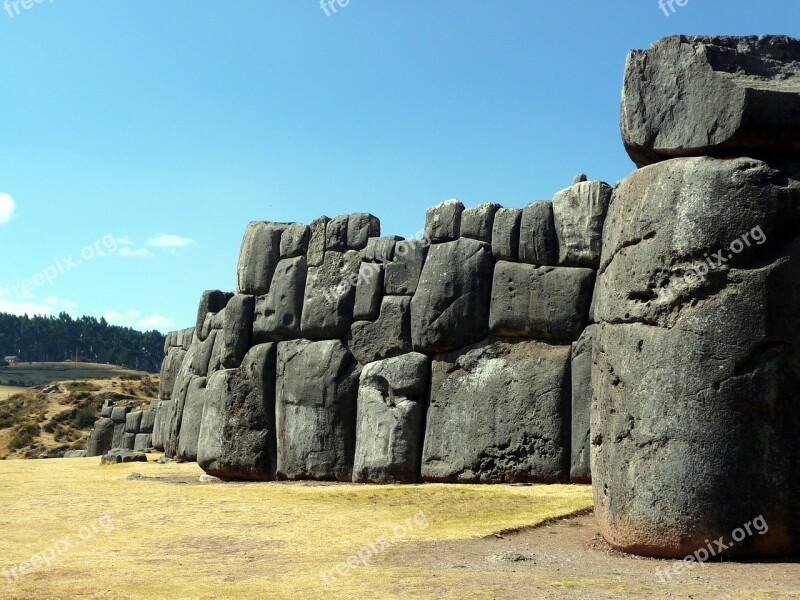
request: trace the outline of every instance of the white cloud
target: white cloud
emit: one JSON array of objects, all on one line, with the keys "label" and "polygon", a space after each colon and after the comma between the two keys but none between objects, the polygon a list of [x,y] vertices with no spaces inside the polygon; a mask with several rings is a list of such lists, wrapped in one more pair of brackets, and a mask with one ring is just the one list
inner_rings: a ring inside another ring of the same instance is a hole
[{"label": "white cloud", "polygon": [[106,311],[103,316],[111,324],[140,329],[158,329],[164,331],[169,330],[173,327],[174,321],[166,317],[156,314],[145,316],[138,310],[129,309],[123,312],[111,311]]},{"label": "white cloud", "polygon": [[149,258],[154,256],[152,252],[146,248],[142,247],[138,248],[133,248],[124,246],[119,249],[119,256],[127,258]]},{"label": "white cloud", "polygon": [[69,300],[51,296],[39,301],[14,301],[0,297],[0,312],[21,316],[26,314],[30,316],[37,315],[56,315],[62,311],[68,312],[72,316],[76,316],[77,304]]},{"label": "white cloud", "polygon": [[141,327],[149,329],[157,329],[163,331],[169,330],[173,328],[174,322],[172,319],[156,314],[140,320],[139,325]]},{"label": "white cloud", "polygon": [[192,239],[172,234],[162,234],[147,240],[147,245],[160,248],[177,248],[189,246],[193,243]]},{"label": "white cloud", "polygon": [[10,195],[4,193],[0,193],[0,224],[7,224],[11,219],[15,210],[15,203],[13,199]]}]

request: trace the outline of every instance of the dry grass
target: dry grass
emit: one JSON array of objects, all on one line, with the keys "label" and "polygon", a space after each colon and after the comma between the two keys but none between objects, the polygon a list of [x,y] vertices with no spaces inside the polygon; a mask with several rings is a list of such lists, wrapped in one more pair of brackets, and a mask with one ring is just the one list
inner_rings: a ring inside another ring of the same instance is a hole
[{"label": "dry grass", "polygon": [[[3,461],[0,466],[3,543],[0,547],[0,566],[16,565],[51,546],[51,540],[69,536],[76,541],[80,529],[107,513],[113,518],[114,531],[98,534],[56,558],[51,570],[38,570],[7,586],[0,575],[0,596],[23,600],[58,598],[257,598],[261,599],[352,598],[431,598],[430,577],[452,589],[456,598],[492,598],[492,590],[460,590],[458,569],[422,568],[391,560],[395,550],[387,549],[369,566],[360,567],[326,587],[319,571],[331,569],[368,544],[373,543],[422,510],[430,523],[426,530],[418,526],[395,549],[422,542],[474,538],[502,530],[537,524],[541,521],[588,508],[592,501],[589,486],[390,486],[324,485],[309,483],[198,483],[201,472],[195,464],[137,464],[100,467],[98,458],[39,461]],[[127,480],[132,471],[162,480]]]}]

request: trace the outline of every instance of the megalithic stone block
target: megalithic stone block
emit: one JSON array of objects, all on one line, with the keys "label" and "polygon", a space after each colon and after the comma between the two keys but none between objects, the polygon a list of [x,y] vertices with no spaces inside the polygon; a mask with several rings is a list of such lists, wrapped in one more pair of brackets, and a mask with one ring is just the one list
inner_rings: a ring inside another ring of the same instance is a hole
[{"label": "megalithic stone block", "polygon": [[126,433],[139,433],[140,429],[141,422],[142,416],[142,411],[136,411],[134,412],[129,412],[126,416]]},{"label": "megalithic stone block", "polygon": [[162,363],[159,382],[159,398],[163,400],[169,400],[171,396],[177,374],[183,362],[187,352],[180,347],[175,347],[170,349]]},{"label": "megalithic stone block", "polygon": [[462,212],[460,233],[461,237],[473,239],[491,244],[494,220],[497,212],[501,207],[498,203],[485,202],[475,207],[467,208]]},{"label": "megalithic stone block", "polygon": [[311,231],[310,227],[302,223],[291,223],[282,233],[280,244],[280,255],[281,259],[293,258],[305,255],[308,249],[309,242],[311,238]]},{"label": "megalithic stone block", "polygon": [[353,481],[364,483],[414,483],[418,482],[424,432],[424,417],[428,384],[429,358],[416,352],[372,363],[361,371],[358,399],[356,445],[353,475]]},{"label": "megalithic stone block", "polygon": [[232,294],[223,292],[219,290],[205,290],[202,295],[198,308],[195,330],[195,333],[201,341],[205,340],[207,333],[204,328],[204,324],[209,313],[217,313],[225,308]]},{"label": "megalithic stone block", "polygon": [[373,321],[377,319],[380,313],[381,302],[383,297],[384,265],[377,263],[362,262],[359,268],[359,281],[356,287],[353,317],[355,321],[369,320]]},{"label": "megalithic stone block", "polygon": [[518,258],[522,209],[510,208],[502,208],[497,211],[493,224],[492,237],[492,254],[496,260],[516,261]]},{"label": "megalithic stone block", "polygon": [[381,304],[379,319],[375,321],[361,321],[353,323],[348,343],[349,348],[360,364],[364,364],[408,353],[412,351],[411,326],[411,298],[402,296],[385,296]]},{"label": "megalithic stone block", "polygon": [[309,339],[335,339],[346,335],[352,322],[356,290],[361,260],[359,253],[355,251],[342,252],[326,251],[323,266],[309,268],[306,282],[301,323],[302,336]]},{"label": "megalithic stone block", "polygon": [[222,332],[224,341],[221,363],[223,367],[228,368],[238,367],[252,344],[253,323],[255,308],[255,296],[236,294],[229,302],[224,312],[224,323]]},{"label": "megalithic stone block", "polygon": [[198,445],[205,404],[205,396],[207,381],[205,377],[192,379],[188,388],[180,428],[178,443],[177,457],[182,460],[192,462],[197,461]]},{"label": "megalithic stone block", "polygon": [[606,215],[611,199],[613,190],[608,184],[598,181],[589,181],[576,184],[556,194],[552,203],[555,222],[555,229],[558,239],[558,264],[562,266],[598,268],[600,263],[603,229]]},{"label": "megalithic stone block", "polygon": [[333,251],[342,252],[347,250],[348,234],[348,229],[349,215],[338,215],[326,223],[325,244],[325,251]]},{"label": "megalithic stone block", "polygon": [[355,359],[344,344],[338,340],[315,342],[298,340],[278,343],[276,416],[277,420],[277,475],[279,479],[311,479],[349,481],[352,476],[355,442],[356,407],[360,370]]},{"label": "megalithic stone block", "polygon": [[222,338],[222,334],[217,330],[211,330],[205,340],[201,344],[194,357],[192,365],[193,374],[202,377],[206,377],[208,373],[218,335]]},{"label": "megalithic stone block", "polygon": [[109,418],[102,418],[96,421],[87,443],[87,456],[91,457],[98,456],[102,456],[112,449],[115,426],[114,421]]},{"label": "megalithic stone block", "polygon": [[300,337],[304,295],[307,277],[306,257],[301,256],[281,260],[278,264],[269,293],[256,299],[255,318],[253,324],[253,342],[258,343],[295,339]]},{"label": "megalithic stone block", "polygon": [[375,237],[380,236],[380,220],[372,214],[366,213],[355,213],[349,215],[347,229],[347,245],[348,249],[357,250],[363,250],[366,246],[370,237]]},{"label": "megalithic stone block", "polygon": [[416,292],[430,244],[427,240],[405,240],[396,242],[393,260],[385,266],[384,285],[384,295],[412,295]]},{"label": "megalithic stone block", "polygon": [[310,226],[310,237],[307,255],[307,262],[308,266],[319,266],[323,264],[326,245],[326,229],[327,223],[331,220],[326,216],[322,216],[312,222]]},{"label": "megalithic stone block", "polygon": [[156,450],[164,452],[169,438],[169,428],[174,416],[175,408],[175,401],[169,400],[160,402],[154,423],[153,434],[153,446]]},{"label": "megalithic stone block", "polygon": [[558,240],[554,223],[553,203],[544,201],[539,201],[528,204],[523,210],[520,225],[518,258],[522,262],[542,266],[555,266],[558,259]]},{"label": "megalithic stone block", "polygon": [[251,222],[246,229],[240,252],[237,270],[237,294],[252,295],[262,295],[268,293],[274,271],[280,258],[280,247],[281,237],[288,224],[283,223],[260,222]]},{"label": "megalithic stone block", "polygon": [[571,434],[571,456],[570,479],[571,483],[584,484],[591,483],[590,451],[591,447],[590,424],[590,414],[592,398],[592,381],[591,377],[593,338],[597,325],[590,325],[583,332],[577,342],[572,344],[571,357],[572,407]]},{"label": "megalithic stone block", "polygon": [[431,241],[435,243],[452,241],[458,239],[460,234],[462,214],[464,210],[464,206],[458,199],[451,199],[437,205],[428,209],[426,214],[425,231]]},{"label": "megalithic stone block", "polygon": [[158,403],[156,406],[149,409],[143,412],[139,430],[141,434],[142,433],[152,433],[158,408]]}]

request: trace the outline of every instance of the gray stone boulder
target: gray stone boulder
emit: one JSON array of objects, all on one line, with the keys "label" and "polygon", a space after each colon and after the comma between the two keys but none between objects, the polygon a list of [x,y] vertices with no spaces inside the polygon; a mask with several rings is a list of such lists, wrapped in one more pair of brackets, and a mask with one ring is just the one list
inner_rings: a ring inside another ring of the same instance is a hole
[{"label": "gray stone boulder", "polygon": [[200,345],[194,356],[192,363],[192,371],[196,376],[203,377],[207,376],[214,352],[214,349],[217,342],[217,337],[223,338],[223,334],[217,330],[211,330],[206,338]]},{"label": "gray stone boulder", "polygon": [[198,445],[204,410],[207,378],[197,378],[192,380],[188,388],[182,416],[176,457],[182,460],[192,462],[197,461]]},{"label": "gray stone boulder", "polygon": [[202,417],[197,449],[197,462],[206,473],[222,479],[243,480],[271,480],[275,478],[276,449],[275,444],[275,369],[276,351],[275,344],[262,344],[253,347],[247,354],[241,366],[236,369],[218,371],[209,378],[205,392],[205,408]]},{"label": "gray stone boulder", "polygon": [[553,203],[545,201],[538,201],[529,204],[523,209],[520,224],[518,258],[520,262],[528,263],[540,266],[555,266],[557,262],[559,249],[554,222]]},{"label": "gray stone boulder", "polygon": [[307,275],[306,257],[302,256],[293,258],[282,259],[277,266],[269,293],[256,299],[255,316],[253,324],[253,342],[257,344],[265,342],[294,339],[300,337],[302,311]]},{"label": "gray stone boulder", "polygon": [[94,425],[87,442],[87,456],[101,456],[106,453],[112,448],[115,425],[114,421],[109,418],[100,418]]},{"label": "gray stone boulder", "polygon": [[106,399],[103,404],[101,408],[101,417],[106,418],[110,418],[112,414],[115,402],[115,401],[110,399]]},{"label": "gray stone boulder", "polygon": [[142,416],[142,411],[136,411],[130,412],[126,415],[126,433],[139,433],[141,424]]},{"label": "gray stone boulder", "polygon": [[152,435],[148,433],[140,433],[135,436],[134,445],[133,450],[139,452],[149,451],[153,449],[152,439]]},{"label": "gray stone boulder", "polygon": [[355,445],[356,408],[360,370],[355,359],[344,344],[337,340],[317,342],[298,340],[278,343],[276,410],[277,428],[277,475],[279,479],[311,479],[349,481],[352,475]]},{"label": "gray stone boulder", "polygon": [[362,262],[359,269],[359,279],[356,288],[353,315],[354,321],[365,320],[373,321],[378,318],[383,294],[384,268],[382,264],[366,262]]},{"label": "gray stone boulder", "polygon": [[181,348],[171,348],[162,363],[159,382],[159,398],[163,400],[169,400],[174,386],[175,379],[186,355],[186,351]]},{"label": "gray stone boulder", "polygon": [[112,410],[111,418],[114,423],[120,424],[125,424],[126,422],[127,416],[131,409],[129,406],[115,406]]},{"label": "gray stone boulder", "polygon": [[602,236],[605,219],[613,190],[608,184],[598,181],[585,181],[572,186],[556,194],[552,203],[555,221],[555,229],[558,239],[558,264],[562,266],[599,268],[602,247]]},{"label": "gray stone boulder", "polygon": [[154,423],[153,434],[153,446],[156,450],[165,451],[167,442],[169,438],[169,429],[175,413],[175,400],[161,401]]},{"label": "gray stone boulder", "polygon": [[234,368],[239,366],[252,342],[254,311],[255,313],[255,296],[238,294],[232,297],[224,311],[223,340],[223,350],[221,358],[221,363],[224,368]]},{"label": "gray stone boulder", "polygon": [[737,37],[676,35],[659,40],[647,50],[630,52],[626,63],[622,103],[621,129],[626,150],[639,167],[674,157],[709,155],[743,156],[800,155],[800,40],[782,36]]},{"label": "gray stone boulder", "polygon": [[333,339],[345,336],[352,322],[355,297],[361,261],[359,253],[355,251],[342,252],[326,251],[323,266],[309,268],[305,289],[301,325],[302,336],[308,339]]},{"label": "gray stone boulder", "polygon": [[63,458],[83,458],[87,457],[87,450],[70,450],[65,452],[64,453]]},{"label": "gray stone boulder", "polygon": [[467,208],[462,212],[460,233],[461,237],[473,239],[491,244],[492,242],[493,226],[496,213],[502,206],[496,203],[486,202],[475,207]]},{"label": "gray stone boulder", "polygon": [[364,364],[408,353],[412,351],[411,326],[411,298],[402,296],[385,296],[381,304],[379,318],[375,321],[356,321],[351,327],[351,332],[347,345],[360,364]]},{"label": "gray stone boulder", "polygon": [[143,411],[140,424],[139,431],[141,433],[152,433],[154,428],[156,413],[157,415],[158,406],[156,406],[144,411]]},{"label": "gray stone boulder", "polygon": [[572,344],[571,357],[571,392],[572,396],[571,453],[570,482],[578,484],[591,484],[591,476],[590,453],[591,448],[590,425],[590,414],[592,399],[592,358],[593,338],[595,334],[596,326],[591,324],[581,335],[577,342]]},{"label": "gray stone boulder", "polygon": [[125,432],[126,427],[124,422],[122,423],[115,423],[114,426],[112,442],[112,449],[118,448],[122,448],[123,443],[123,439],[126,433]]},{"label": "gray stone boulder", "polygon": [[380,236],[380,220],[372,214],[366,213],[355,213],[349,215],[347,227],[347,248],[354,250],[361,250],[366,248],[369,238]]},{"label": "gray stone boulder", "polygon": [[188,351],[194,341],[195,327],[191,327],[182,330],[178,332],[178,340],[180,341],[180,345],[182,349]]},{"label": "gray stone boulder", "polygon": [[435,243],[452,241],[458,239],[460,235],[461,223],[462,214],[464,210],[464,206],[458,199],[451,199],[437,205],[428,209],[426,213],[425,231],[430,240]]},{"label": "gray stone boulder", "polygon": [[384,293],[388,295],[412,295],[416,292],[430,244],[425,240],[405,240],[396,242],[393,261],[385,266],[384,287]]},{"label": "gray stone boulder", "polygon": [[258,296],[268,293],[274,271],[280,258],[280,244],[282,235],[288,224],[283,223],[261,222],[250,222],[247,227],[242,241],[237,270],[237,294]]},{"label": "gray stone boulder", "polygon": [[123,449],[115,449],[102,456],[101,461],[101,465],[126,463],[135,462],[147,462],[147,458],[146,454]]},{"label": "gray stone boulder", "polygon": [[307,253],[308,247],[311,237],[311,228],[303,223],[292,223],[286,227],[281,236],[280,245],[280,255],[281,259],[285,259],[303,256]]},{"label": "gray stone boulder", "polygon": [[191,366],[194,355],[200,347],[197,344],[188,351],[186,359],[177,376],[171,399],[174,403],[174,410],[171,421],[168,426],[167,431],[167,436],[165,440],[165,454],[171,458],[176,456],[178,450],[179,438],[186,401],[189,390],[193,382],[199,379],[192,371]]},{"label": "gray stone boulder", "polygon": [[494,263],[486,245],[478,241],[463,238],[453,242],[433,245],[430,250],[422,272],[418,289],[411,302],[411,329],[414,349],[424,353],[443,352],[479,341],[487,336],[492,274]]},{"label": "gray stone boulder", "polygon": [[202,295],[199,303],[196,320],[195,333],[201,341],[205,340],[207,335],[207,331],[204,326],[208,317],[209,313],[217,313],[225,308],[232,294],[223,292],[219,290],[205,290]]},{"label": "gray stone boulder", "polygon": [[429,359],[423,354],[412,353],[368,364],[361,372],[357,406],[356,446],[352,481],[363,483],[416,483],[419,479],[428,378]]},{"label": "gray stone boulder", "polygon": [[770,526],[767,534],[747,536],[721,554],[744,556],[796,555],[800,550],[800,482],[796,475],[800,466],[800,411],[793,393],[800,385],[800,296],[796,291],[800,273],[800,247],[796,227],[800,198],[800,165],[744,159],[722,160],[704,157],[669,160],[637,171],[620,184],[606,218],[601,266],[595,294],[595,312],[600,323],[594,343],[591,463],[596,515],[601,533],[613,546],[633,553],[672,558],[684,557],[721,536],[729,540],[732,532],[760,516]]},{"label": "gray stone boulder", "polygon": [[522,213],[522,209],[510,208],[502,208],[497,211],[493,224],[492,237],[492,254],[496,260],[503,260],[514,261],[518,260],[518,254],[520,238],[520,232]]},{"label": "gray stone boulder", "polygon": [[384,263],[393,260],[397,242],[404,240],[399,236],[385,236],[383,237],[373,237],[369,238],[364,253],[363,260],[367,262]]},{"label": "gray stone boulder", "polygon": [[307,262],[308,266],[319,266],[323,264],[326,245],[326,229],[327,223],[331,220],[326,216],[322,216],[312,222],[310,226],[310,237],[307,254]]},{"label": "gray stone boulder", "polygon": [[127,450],[134,450],[136,434],[134,433],[123,433],[121,444],[117,447],[120,449]]},{"label": "gray stone boulder", "polygon": [[348,229],[349,215],[338,215],[326,223],[325,244],[325,251],[332,251],[343,252],[347,249],[348,237]]},{"label": "gray stone boulder", "polygon": [[569,478],[569,428],[570,416],[569,371],[570,347],[549,345],[538,341],[515,342],[494,340],[434,358],[432,362],[431,387],[421,471],[422,480],[431,482],[490,483],[541,482],[566,482]]},{"label": "gray stone boulder", "polygon": [[535,338],[570,342],[577,339],[587,324],[596,273],[590,269],[558,267],[536,267],[531,265],[501,261],[497,263],[494,272],[489,324],[491,335]]}]

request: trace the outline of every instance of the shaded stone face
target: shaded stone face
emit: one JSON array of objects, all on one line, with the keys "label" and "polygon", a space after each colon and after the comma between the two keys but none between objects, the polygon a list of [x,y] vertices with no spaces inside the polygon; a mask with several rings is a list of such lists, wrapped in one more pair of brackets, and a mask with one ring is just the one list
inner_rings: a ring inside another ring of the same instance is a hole
[{"label": "shaded stone face", "polygon": [[412,347],[411,332],[411,325],[410,298],[401,296],[386,296],[381,305],[379,318],[374,322],[364,321],[356,322],[352,325],[348,345],[352,353],[361,364],[366,364],[374,361],[388,358],[411,352]]},{"label": "shaded stone face", "polygon": [[596,181],[585,181],[572,186],[556,194],[552,202],[555,232],[557,236],[558,262],[559,266],[598,268],[600,263],[604,222],[613,191],[607,183]]},{"label": "shaded stone face", "polygon": [[[606,223],[602,261],[595,297],[598,326],[593,355],[592,466],[596,516],[604,537],[617,548],[641,554],[680,558],[706,545],[704,540],[725,536],[761,514],[770,526],[767,534],[750,536],[723,553],[758,556],[796,553],[800,548],[800,511],[795,500],[800,490],[795,474],[800,464],[800,409],[793,392],[800,384],[800,297],[796,283],[800,274],[800,243],[797,216],[800,212],[800,164],[773,165],[750,159],[693,158],[668,161],[634,172],[616,190]],[[703,277],[687,276],[688,272],[702,272],[701,263],[708,268]],[[711,268],[708,261],[715,255],[722,261]]]},{"label": "shaded stone face", "polygon": [[434,243],[452,241],[458,239],[460,234],[462,214],[464,210],[464,205],[458,200],[452,199],[444,202],[434,207],[429,208],[426,213],[425,232]]},{"label": "shaded stone face", "polygon": [[95,424],[88,440],[87,445],[87,456],[91,457],[96,456],[101,456],[111,450],[114,436],[115,424],[113,420],[109,418],[101,418]]},{"label": "shaded stone face", "polygon": [[303,255],[295,258],[282,259],[277,265],[270,290],[266,295],[257,298],[253,326],[253,342],[258,343],[294,339],[300,336],[303,301],[307,277],[306,259]]},{"label": "shaded stone face", "polygon": [[571,456],[570,479],[571,483],[591,484],[590,450],[591,446],[590,423],[590,415],[593,391],[591,374],[593,341],[596,334],[597,325],[590,325],[583,333],[577,342],[572,344],[571,357],[571,392],[572,396],[571,449]]},{"label": "shaded stone face", "polygon": [[567,481],[569,474],[569,346],[555,346],[533,341],[505,342],[500,340],[481,343],[466,349],[433,358],[431,387],[421,471],[422,479],[429,482],[487,483],[542,481],[546,482]]},{"label": "shaded stone face", "polygon": [[463,211],[461,219],[461,228],[460,233],[461,237],[473,239],[491,244],[494,221],[496,213],[501,207],[499,204],[488,202],[474,207],[468,208]]},{"label": "shaded stone face", "polygon": [[384,293],[388,295],[412,295],[416,292],[421,274],[430,244],[423,240],[405,240],[396,242],[392,262],[386,265],[384,280]]},{"label": "shaded stone face", "polygon": [[303,223],[292,223],[286,227],[281,236],[280,245],[280,256],[282,259],[298,257],[306,254],[311,236],[311,228]]},{"label": "shaded stone face", "polygon": [[706,155],[777,156],[800,155],[800,41],[785,36],[739,37],[715,36],[672,36],[656,42],[649,50],[631,52],[626,63],[622,103],[621,129],[626,149],[634,162],[641,167],[669,158]]},{"label": "shaded stone face", "polygon": [[204,411],[207,380],[204,376],[192,380],[187,391],[180,428],[178,440],[177,457],[182,460],[193,462],[197,460],[199,435]]},{"label": "shaded stone face", "polygon": [[238,294],[232,297],[225,309],[222,334],[223,334],[223,349],[221,357],[221,365],[226,368],[234,368],[240,365],[252,342],[253,324],[255,305],[255,296]]},{"label": "shaded stone face", "polygon": [[352,322],[356,291],[361,261],[359,253],[355,251],[342,252],[326,251],[323,266],[309,268],[304,292],[303,311],[301,322],[302,336],[309,339],[334,339],[346,335]]},{"label": "shaded stone face", "polygon": [[349,215],[347,227],[347,246],[349,249],[358,250],[364,249],[367,245],[369,238],[380,236],[380,220],[376,217],[368,213],[355,213]]},{"label": "shaded stone face", "polygon": [[558,258],[558,241],[554,224],[553,203],[544,201],[538,201],[528,204],[523,210],[520,225],[518,258],[520,262],[528,263],[540,266],[555,266]]},{"label": "shaded stone face", "polygon": [[262,295],[268,292],[274,271],[280,258],[280,245],[282,235],[288,224],[283,223],[260,222],[251,222],[245,231],[240,252],[237,273],[237,293],[248,295]]},{"label": "shaded stone face", "polygon": [[170,348],[170,349],[162,363],[159,382],[159,398],[163,400],[169,400],[171,396],[177,374],[183,362],[187,351],[179,347]]},{"label": "shaded stone face", "polygon": [[496,260],[517,261],[518,255],[522,210],[514,208],[502,208],[497,211],[493,224],[492,239],[492,254]]},{"label": "shaded stone face", "polygon": [[326,229],[327,223],[331,220],[326,216],[322,216],[312,222],[310,226],[310,236],[307,257],[308,266],[318,266],[323,263],[326,244]]},{"label": "shaded stone face", "polygon": [[314,342],[298,340],[278,343],[276,418],[277,422],[277,474],[279,479],[314,479],[347,481],[351,479],[355,444],[356,405],[360,370],[355,359],[346,347],[339,340]]}]

